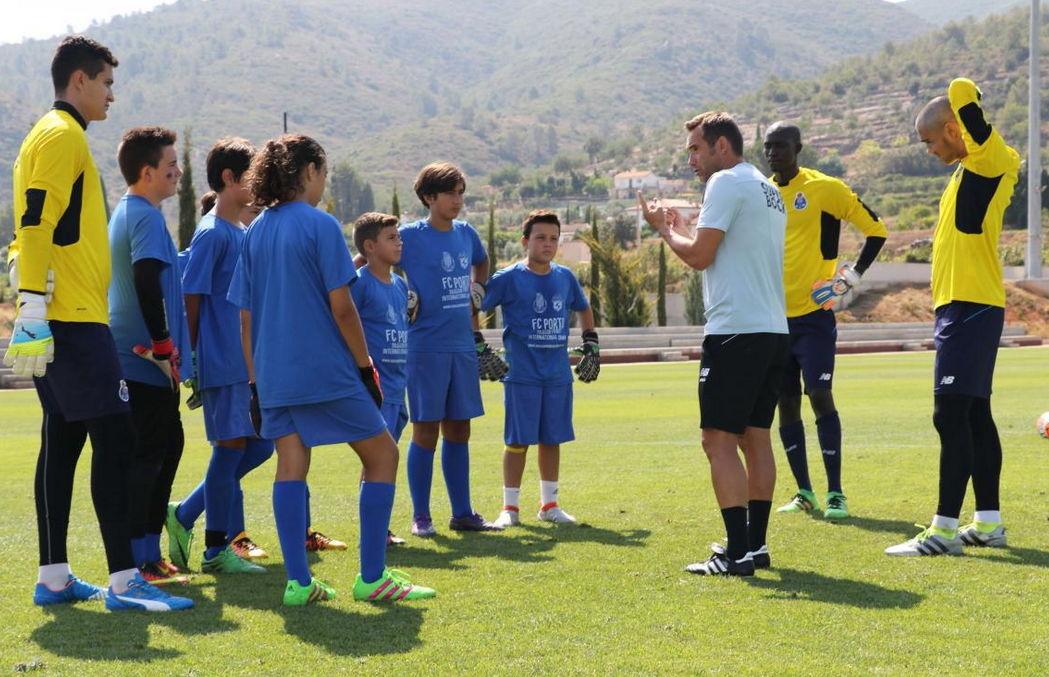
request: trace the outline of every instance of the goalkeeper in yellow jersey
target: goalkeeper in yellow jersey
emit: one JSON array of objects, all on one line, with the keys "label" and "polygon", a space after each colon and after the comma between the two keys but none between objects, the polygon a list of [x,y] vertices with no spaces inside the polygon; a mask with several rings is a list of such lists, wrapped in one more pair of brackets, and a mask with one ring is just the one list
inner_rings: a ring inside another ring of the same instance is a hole
[{"label": "goalkeeper in yellow jersey", "polygon": [[[941,439],[938,506],[930,527],[908,541],[885,550],[891,556],[961,555],[963,545],[1005,547],[1006,537],[999,506],[999,483],[1003,452],[990,407],[994,365],[1004,323],[1005,294],[998,245],[1004,212],[1011,199],[1019,171],[1019,155],[986,120],[981,104],[982,94],[973,81],[961,77],[950,83],[947,96],[936,97],[920,111],[915,127],[928,152],[947,164],[958,164],[940,199],[938,219],[933,239],[932,290],[935,310],[934,425]],[[959,515],[971,476],[976,506],[973,522],[959,529]]]},{"label": "goalkeeper in yellow jersey", "polygon": [[[763,149],[788,211],[784,255],[784,285],[790,340],[790,355],[778,399],[779,432],[798,490],[794,497],[776,512],[786,513],[813,512],[821,508],[809,479],[804,428],[801,416],[802,393],[801,378],[812,407],[828,485],[824,513],[826,518],[839,519],[849,515],[841,480],[841,424],[832,394],[837,329],[832,306],[858,282],[884,245],[888,230],[877,215],[841,180],[798,165],[798,155],[802,148],[800,128],[793,124],[779,121],[767,129]],[[842,221],[849,221],[868,237],[855,264],[838,266],[839,237]]]}]

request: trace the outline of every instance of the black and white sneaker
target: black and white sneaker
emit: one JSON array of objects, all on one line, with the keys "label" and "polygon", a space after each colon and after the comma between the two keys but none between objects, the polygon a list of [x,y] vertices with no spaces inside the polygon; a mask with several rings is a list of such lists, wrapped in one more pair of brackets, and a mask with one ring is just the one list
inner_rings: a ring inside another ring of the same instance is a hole
[{"label": "black and white sneaker", "polygon": [[[748,552],[748,556],[752,557],[755,569],[767,569],[771,567],[771,561],[767,544],[756,551]],[[726,555],[726,548],[724,543],[711,543],[711,550],[715,553]]]},{"label": "black and white sneaker", "polygon": [[738,560],[732,560],[724,554],[715,553],[706,560],[688,565],[684,569],[691,574],[710,576],[737,576],[746,577],[753,576],[755,571],[754,563],[749,554]]}]

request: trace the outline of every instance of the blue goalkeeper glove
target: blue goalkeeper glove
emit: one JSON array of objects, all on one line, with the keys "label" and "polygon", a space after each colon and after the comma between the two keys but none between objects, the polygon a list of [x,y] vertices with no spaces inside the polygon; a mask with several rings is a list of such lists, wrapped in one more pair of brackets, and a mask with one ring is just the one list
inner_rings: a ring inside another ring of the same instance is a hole
[{"label": "blue goalkeeper glove", "polygon": [[849,264],[840,267],[835,278],[831,280],[820,280],[814,283],[812,288],[811,297],[815,303],[828,311],[847,293],[859,285],[861,277]]},{"label": "blue goalkeeper glove", "polygon": [[600,370],[599,339],[595,330],[586,330],[582,332],[583,343],[577,352],[582,355],[575,368],[575,372],[581,382],[588,383],[595,381],[598,377]]},{"label": "blue goalkeeper glove", "polygon": [[45,295],[31,292],[23,292],[20,297],[17,317],[15,321],[11,340],[4,357],[3,363],[10,367],[15,375],[26,377],[30,376],[41,377],[45,375],[47,365],[54,360],[54,342],[46,316],[46,305]]}]

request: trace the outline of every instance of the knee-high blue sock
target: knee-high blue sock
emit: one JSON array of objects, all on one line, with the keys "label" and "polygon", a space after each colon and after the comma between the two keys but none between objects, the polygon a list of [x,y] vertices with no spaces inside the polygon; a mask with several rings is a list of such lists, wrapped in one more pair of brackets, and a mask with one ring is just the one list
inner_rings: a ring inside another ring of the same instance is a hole
[{"label": "knee-high blue sock", "polygon": [[797,422],[779,428],[780,437],[784,447],[789,465],[799,488],[809,491],[812,489],[807,464],[804,423],[799,419]]},{"label": "knee-high blue sock", "polygon": [[451,504],[453,517],[461,517],[468,516],[473,514],[470,498],[469,469],[469,444],[453,442],[442,440],[442,467],[446,486]]},{"label": "knee-high blue sock", "polygon": [[145,541],[145,537],[131,539],[131,545],[136,567],[141,565],[146,562],[144,549]]},{"label": "knee-high blue sock", "polygon": [[273,486],[273,505],[277,530],[288,578],[304,586],[309,584],[312,578],[307,561],[304,536],[305,526],[306,483],[302,481],[276,481]]},{"label": "knee-high blue sock", "polygon": [[307,535],[308,530],[312,527],[311,510],[311,496],[309,487],[307,483],[305,493],[305,501],[304,510],[305,528],[303,531],[303,538]]},{"label": "knee-high blue sock", "polygon": [[176,511],[176,517],[183,527],[187,529],[192,529],[196,521],[205,510],[205,482],[203,480],[180,504]]},{"label": "knee-high blue sock", "polygon": [[243,455],[235,473],[236,481],[232,496],[227,531],[227,539],[231,540],[245,530],[243,494],[239,480],[269,459],[273,455],[274,449],[273,441],[252,438],[248,438]]},{"label": "knee-high blue sock", "polygon": [[841,477],[842,452],[841,448],[842,436],[840,419],[837,410],[816,420],[817,432],[828,483],[828,491],[835,492],[842,492]]},{"label": "knee-high blue sock", "polygon": [[225,539],[227,531],[232,497],[236,484],[235,472],[243,457],[243,449],[215,445],[205,479],[205,503],[206,545],[205,558],[212,559],[226,546]]},{"label": "knee-high blue sock", "polygon": [[161,542],[161,533],[147,533],[144,538],[143,543],[143,554],[148,562],[159,562],[162,557],[160,542]]},{"label": "knee-high blue sock", "polygon": [[407,472],[409,489],[413,505],[413,517],[430,517],[430,498],[433,475],[433,470],[435,450],[430,450],[411,442],[409,446],[407,457]]},{"label": "knee-high blue sock", "polygon": [[396,486],[392,483],[364,482],[361,486],[359,502],[360,536],[360,562],[362,579],[366,583],[373,583],[382,576],[386,565],[386,543]]},{"label": "knee-high blue sock", "polygon": [[243,492],[238,479],[235,485],[230,504],[230,508],[227,531],[227,539],[232,542],[238,535],[246,530],[244,513]]}]

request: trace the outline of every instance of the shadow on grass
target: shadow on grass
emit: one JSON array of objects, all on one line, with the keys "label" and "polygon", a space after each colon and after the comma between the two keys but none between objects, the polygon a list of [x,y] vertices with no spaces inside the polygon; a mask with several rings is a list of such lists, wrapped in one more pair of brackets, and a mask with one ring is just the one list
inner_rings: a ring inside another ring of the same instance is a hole
[{"label": "shadow on grass", "polygon": [[899,590],[888,588],[869,582],[834,578],[808,571],[779,568],[773,570],[780,575],[778,579],[759,577],[744,579],[754,587],[770,590],[770,596],[777,599],[810,601],[846,605],[869,609],[904,609],[914,607],[923,600],[923,595],[906,590]]},{"label": "shadow on grass", "polygon": [[914,521],[881,519],[876,518],[852,516],[842,520],[820,520],[828,523],[838,525],[842,527],[852,527],[867,531],[894,534],[907,538],[913,537],[920,529],[915,525]]},{"label": "shadow on grass", "polygon": [[[1009,547],[1004,549],[990,548],[979,549],[987,553],[982,556],[991,561],[1017,565],[1049,568],[1049,552],[1026,548]],[[978,549],[969,547],[966,552],[972,552]]]},{"label": "shadow on grass", "polygon": [[184,635],[199,635],[234,631],[240,628],[239,624],[222,618],[222,604],[201,599],[199,592],[188,586],[171,590],[175,594],[192,598],[196,604],[193,610],[164,613],[153,613],[133,611],[96,613],[81,605],[57,605],[46,608],[50,619],[31,633],[30,638],[42,648],[56,655],[83,660],[115,660],[146,663],[158,660],[166,660],[183,655],[179,650],[149,647],[149,625],[159,625]]},{"label": "shadow on grass", "polygon": [[[357,613],[323,603],[297,608],[280,607],[279,614],[283,617],[286,632],[303,642],[323,649],[332,655],[361,657],[405,653],[421,644],[420,634],[427,601],[393,603],[381,608],[381,613]],[[343,604],[354,604],[351,591],[347,588],[337,599]],[[368,603],[360,602],[359,607],[364,608]]]}]

